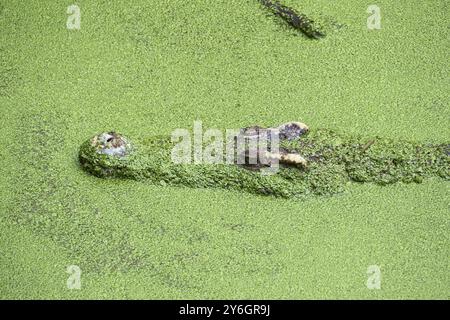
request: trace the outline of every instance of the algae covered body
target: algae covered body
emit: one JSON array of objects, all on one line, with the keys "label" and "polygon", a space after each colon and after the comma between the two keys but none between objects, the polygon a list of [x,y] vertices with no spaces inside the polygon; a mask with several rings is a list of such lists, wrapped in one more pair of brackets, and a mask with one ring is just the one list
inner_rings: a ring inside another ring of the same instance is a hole
[{"label": "algae covered body", "polygon": [[259,0],[262,5],[269,10],[275,15],[279,17],[285,21],[289,25],[293,28],[301,32],[310,38],[317,39],[327,36],[323,28],[319,23],[308,17],[304,14],[298,12],[294,9],[284,5],[277,1],[263,0]]},{"label": "algae covered body", "polygon": [[[175,144],[170,137],[153,137],[130,143],[129,139],[115,133],[100,134],[82,144],[79,155],[80,163],[85,170],[99,177],[113,177],[147,181],[154,184],[167,185],[178,185],[197,188],[220,188],[286,198],[298,198],[308,195],[329,195],[342,192],[350,182],[368,182],[384,185],[397,182],[412,183],[421,183],[425,178],[436,177],[448,180],[450,176],[449,144],[432,145],[378,138],[370,139],[346,136],[326,129],[315,129],[293,140],[280,139],[280,149],[295,154],[301,154],[307,162],[307,166],[281,166],[275,175],[264,175],[257,170],[248,170],[245,166],[230,164],[174,164],[171,158],[171,152]],[[104,151],[104,139],[109,140],[110,148],[120,150],[121,154],[112,154]],[[125,152],[122,146],[126,146]]]}]

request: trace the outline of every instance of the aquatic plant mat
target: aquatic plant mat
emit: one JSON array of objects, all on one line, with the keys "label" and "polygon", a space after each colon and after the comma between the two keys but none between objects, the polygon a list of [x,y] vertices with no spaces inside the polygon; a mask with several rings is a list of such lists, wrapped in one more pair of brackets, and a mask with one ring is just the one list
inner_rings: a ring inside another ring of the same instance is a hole
[{"label": "aquatic plant mat", "polygon": [[[192,128],[194,120],[201,120],[205,128],[240,128],[254,124],[270,126],[293,120],[304,121],[313,130],[322,128],[367,141],[377,138],[423,145],[441,145],[449,141],[448,39],[449,1],[377,1],[382,17],[380,30],[367,29],[367,1],[287,0],[282,3],[311,18],[329,17],[338,21],[322,39],[308,39],[254,0],[181,1],[76,1],[82,13],[80,30],[66,30],[68,2],[45,0],[0,0],[0,22],[1,194],[0,297],[5,298],[267,298],[271,299],[328,298],[448,298],[449,182],[435,175],[421,182],[384,184],[351,182],[342,193],[330,195],[310,195],[301,200],[280,198],[231,190],[154,184],[135,180],[98,178],[80,169],[78,158],[80,144],[101,131],[116,130],[139,142],[156,135],[168,136],[177,128]],[[381,289],[369,289],[367,283],[375,265],[381,272]],[[81,271],[81,289],[68,289],[67,281],[76,276],[76,265]],[[376,142],[367,151],[375,152]]]}]

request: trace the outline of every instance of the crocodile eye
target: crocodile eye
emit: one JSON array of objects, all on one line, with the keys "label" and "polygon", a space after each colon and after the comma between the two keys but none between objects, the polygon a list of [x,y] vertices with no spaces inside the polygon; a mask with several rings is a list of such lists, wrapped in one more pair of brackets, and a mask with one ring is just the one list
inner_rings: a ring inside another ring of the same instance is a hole
[{"label": "crocodile eye", "polygon": [[301,136],[307,132],[308,131],[308,127],[304,123],[298,122],[289,122],[279,126],[278,128],[280,132],[280,139],[284,139],[291,140],[295,139]]}]

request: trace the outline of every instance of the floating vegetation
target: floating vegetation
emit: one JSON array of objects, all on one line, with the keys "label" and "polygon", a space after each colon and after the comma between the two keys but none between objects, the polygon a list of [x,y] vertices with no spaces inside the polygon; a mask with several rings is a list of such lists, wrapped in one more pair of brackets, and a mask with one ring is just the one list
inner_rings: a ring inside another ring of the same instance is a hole
[{"label": "floating vegetation", "polygon": [[[20,77],[18,69],[4,48],[0,48],[0,97],[5,96],[3,97],[11,96],[15,89],[21,85],[22,81],[21,77]],[[1,9],[1,3],[0,5],[0,11]]]}]

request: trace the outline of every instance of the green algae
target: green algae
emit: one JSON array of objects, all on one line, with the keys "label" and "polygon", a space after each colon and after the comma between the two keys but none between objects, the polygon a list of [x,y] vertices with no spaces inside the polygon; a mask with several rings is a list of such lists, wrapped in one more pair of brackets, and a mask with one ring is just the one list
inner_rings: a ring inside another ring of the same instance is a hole
[{"label": "green algae", "polygon": [[[10,59],[7,54],[5,49],[0,47],[0,97],[8,97],[12,95],[16,89],[16,88],[20,86],[22,81],[17,67],[13,61],[13,59]],[[1,6],[0,8],[0,15],[1,13]]]},{"label": "green algae", "polygon": [[419,183],[428,178],[437,177],[447,180],[450,178],[450,160],[448,154],[448,144],[432,145],[386,139],[377,137],[369,140],[359,137],[346,136],[326,129],[317,129],[292,141],[282,140],[281,147],[290,152],[301,154],[309,163],[305,169],[281,165],[278,173],[271,175],[265,175],[257,171],[252,171],[237,165],[225,164],[225,153],[223,164],[174,164],[171,158],[171,151],[175,145],[168,137],[156,137],[133,143],[135,150],[122,158],[99,153],[97,148],[90,139],[80,146],[79,158],[82,168],[99,177],[110,177],[149,181],[154,184],[171,185],[180,185],[198,188],[221,188],[286,198],[296,198],[306,195],[331,195],[344,191],[348,182],[371,183],[385,185],[400,182],[409,183],[414,182]]},{"label": "green algae", "polygon": [[[98,179],[82,171],[76,162],[80,143],[96,132],[114,128],[145,144],[139,135],[168,134],[174,128],[187,128],[197,118],[214,127],[241,127],[250,123],[274,124],[300,117],[315,127],[324,127],[367,136],[367,142],[377,136],[438,143],[448,141],[448,26],[448,1],[412,2],[382,1],[382,31],[366,31],[366,6],[359,1],[291,0],[285,3],[315,18],[318,11],[337,17],[348,26],[337,34],[316,42],[279,29],[252,0],[215,1],[207,7],[201,2],[174,1],[169,3],[90,1],[77,1],[82,11],[82,29],[78,32],[65,31],[66,5],[55,1],[25,1],[9,0],[0,19],[0,36],[11,78],[5,96],[0,97],[2,112],[2,178],[2,224],[0,292],[1,298],[176,299],[348,299],[435,299],[448,297],[449,197],[447,180],[437,179],[409,184],[397,183],[382,187],[372,183],[352,183],[347,192],[336,197],[312,197],[306,201],[293,201],[223,190],[175,187],[117,179]],[[83,268],[82,289],[76,292],[66,289],[66,267],[73,263]],[[381,290],[367,290],[367,265],[380,265],[383,279]],[[39,112],[42,120],[35,124],[33,111]],[[14,81],[19,74],[23,85]],[[42,126],[46,135],[38,136]]]}]

